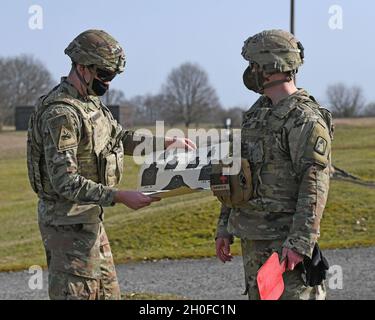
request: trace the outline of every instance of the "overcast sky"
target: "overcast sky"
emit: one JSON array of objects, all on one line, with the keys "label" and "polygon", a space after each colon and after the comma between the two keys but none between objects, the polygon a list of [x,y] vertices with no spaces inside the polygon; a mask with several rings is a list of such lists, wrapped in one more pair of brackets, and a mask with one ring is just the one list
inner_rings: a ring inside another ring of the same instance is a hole
[{"label": "overcast sky", "polygon": [[[113,35],[125,48],[127,58],[126,71],[113,81],[112,87],[123,90],[127,98],[140,94],[157,93],[171,69],[187,61],[197,63],[207,71],[211,83],[216,90],[223,105],[227,107],[237,105],[245,107],[253,103],[256,97],[242,85],[242,74],[247,62],[240,55],[243,42],[247,37],[265,29],[278,28],[289,30],[289,0],[265,0],[261,1],[241,0],[104,0],[98,1],[70,0],[58,1],[36,0],[32,1],[20,0],[14,1],[4,0],[0,11],[1,57],[25,53],[33,55],[45,63],[57,81],[62,75],[66,75],[70,67],[69,58],[62,52],[71,40],[81,32],[90,28],[101,28]],[[375,10],[375,1],[329,0],[310,1],[306,0],[296,0],[296,35],[305,47],[305,62],[298,75],[298,85],[306,88],[319,100],[324,103],[327,85],[339,82],[363,87],[367,101],[375,101],[373,73],[375,69],[375,42],[374,38]],[[33,14],[28,12],[31,5],[39,5],[43,10],[43,29],[30,29],[29,21]],[[333,5],[339,5],[343,12],[342,29],[337,18],[339,13]],[[337,29],[330,28],[330,20]]]}]

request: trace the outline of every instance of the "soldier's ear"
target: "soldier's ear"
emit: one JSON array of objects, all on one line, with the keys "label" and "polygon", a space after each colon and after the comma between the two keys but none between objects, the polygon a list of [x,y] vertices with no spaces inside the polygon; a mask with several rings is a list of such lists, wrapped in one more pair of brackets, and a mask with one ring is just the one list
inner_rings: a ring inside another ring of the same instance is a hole
[{"label": "soldier's ear", "polygon": [[79,73],[83,78],[86,82],[89,82],[92,76],[92,72],[89,67],[84,65],[78,64],[77,67]]},{"label": "soldier's ear", "polygon": [[85,66],[81,64],[76,64],[77,71],[82,75],[85,75],[86,72],[88,72],[88,68]]}]

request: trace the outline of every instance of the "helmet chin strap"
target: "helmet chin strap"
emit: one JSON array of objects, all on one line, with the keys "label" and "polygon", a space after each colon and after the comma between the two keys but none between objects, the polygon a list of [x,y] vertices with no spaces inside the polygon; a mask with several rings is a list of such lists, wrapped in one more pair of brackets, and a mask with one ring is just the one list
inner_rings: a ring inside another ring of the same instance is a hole
[{"label": "helmet chin strap", "polygon": [[[269,89],[267,88],[273,87],[286,82],[290,82],[293,78],[293,76],[292,75],[288,75],[285,79],[275,80],[264,84],[265,81],[268,81],[269,78],[264,77],[263,75],[260,77],[258,75],[258,73],[256,73],[257,81],[258,85],[261,89],[262,93],[264,92],[264,89]],[[263,80],[259,79],[259,78],[263,78],[261,79]],[[259,83],[262,82],[262,84]]]},{"label": "helmet chin strap", "polygon": [[[95,94],[92,89],[92,85],[94,78],[90,71],[90,78],[89,82],[86,82],[86,81],[82,75],[78,72],[78,68],[76,65],[75,70],[75,72],[78,78],[83,85],[86,90],[87,95],[95,95]],[[96,66],[94,66],[94,72],[96,72]]]},{"label": "helmet chin strap", "polygon": [[276,80],[263,85],[263,90],[277,85],[287,82],[288,82],[292,79],[287,79],[289,78],[281,80]]}]

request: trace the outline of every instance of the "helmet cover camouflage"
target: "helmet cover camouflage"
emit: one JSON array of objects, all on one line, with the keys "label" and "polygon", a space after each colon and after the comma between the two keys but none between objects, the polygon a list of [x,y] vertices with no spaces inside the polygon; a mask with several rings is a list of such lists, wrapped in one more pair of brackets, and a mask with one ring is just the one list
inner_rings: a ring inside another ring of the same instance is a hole
[{"label": "helmet cover camouflage", "polygon": [[242,50],[242,56],[251,63],[254,62],[258,64],[266,73],[271,74],[297,70],[299,66],[303,64],[304,52],[302,44],[297,40],[293,34],[282,30],[265,30],[247,39],[244,43]]},{"label": "helmet cover camouflage", "polygon": [[103,68],[111,72],[120,73],[124,71],[125,63],[125,55],[124,51],[118,42],[109,34],[102,30],[93,30],[87,30],[78,35],[67,47],[64,52],[70,57],[73,62],[87,66],[94,65],[99,68]]}]

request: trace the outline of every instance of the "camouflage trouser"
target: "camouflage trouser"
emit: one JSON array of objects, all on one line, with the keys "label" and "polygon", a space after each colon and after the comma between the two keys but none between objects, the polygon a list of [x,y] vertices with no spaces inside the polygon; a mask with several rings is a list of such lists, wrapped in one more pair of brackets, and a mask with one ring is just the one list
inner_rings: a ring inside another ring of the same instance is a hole
[{"label": "camouflage trouser", "polygon": [[[282,243],[283,245],[284,240],[250,240],[242,239],[241,242],[245,276],[246,291],[250,300],[260,300],[256,279],[257,273],[259,269],[270,256],[274,252],[278,252],[281,258]],[[324,281],[321,285],[312,287],[305,286],[301,276],[301,269],[297,267],[292,271],[286,271],[283,275],[285,289],[280,299],[283,300],[324,300],[326,297],[326,291]]]},{"label": "camouflage trouser", "polygon": [[62,226],[48,226],[39,224],[42,237],[45,248],[49,273],[48,281],[49,283],[49,295],[51,299],[120,299],[121,297],[111,250],[103,224],[82,224]]}]

